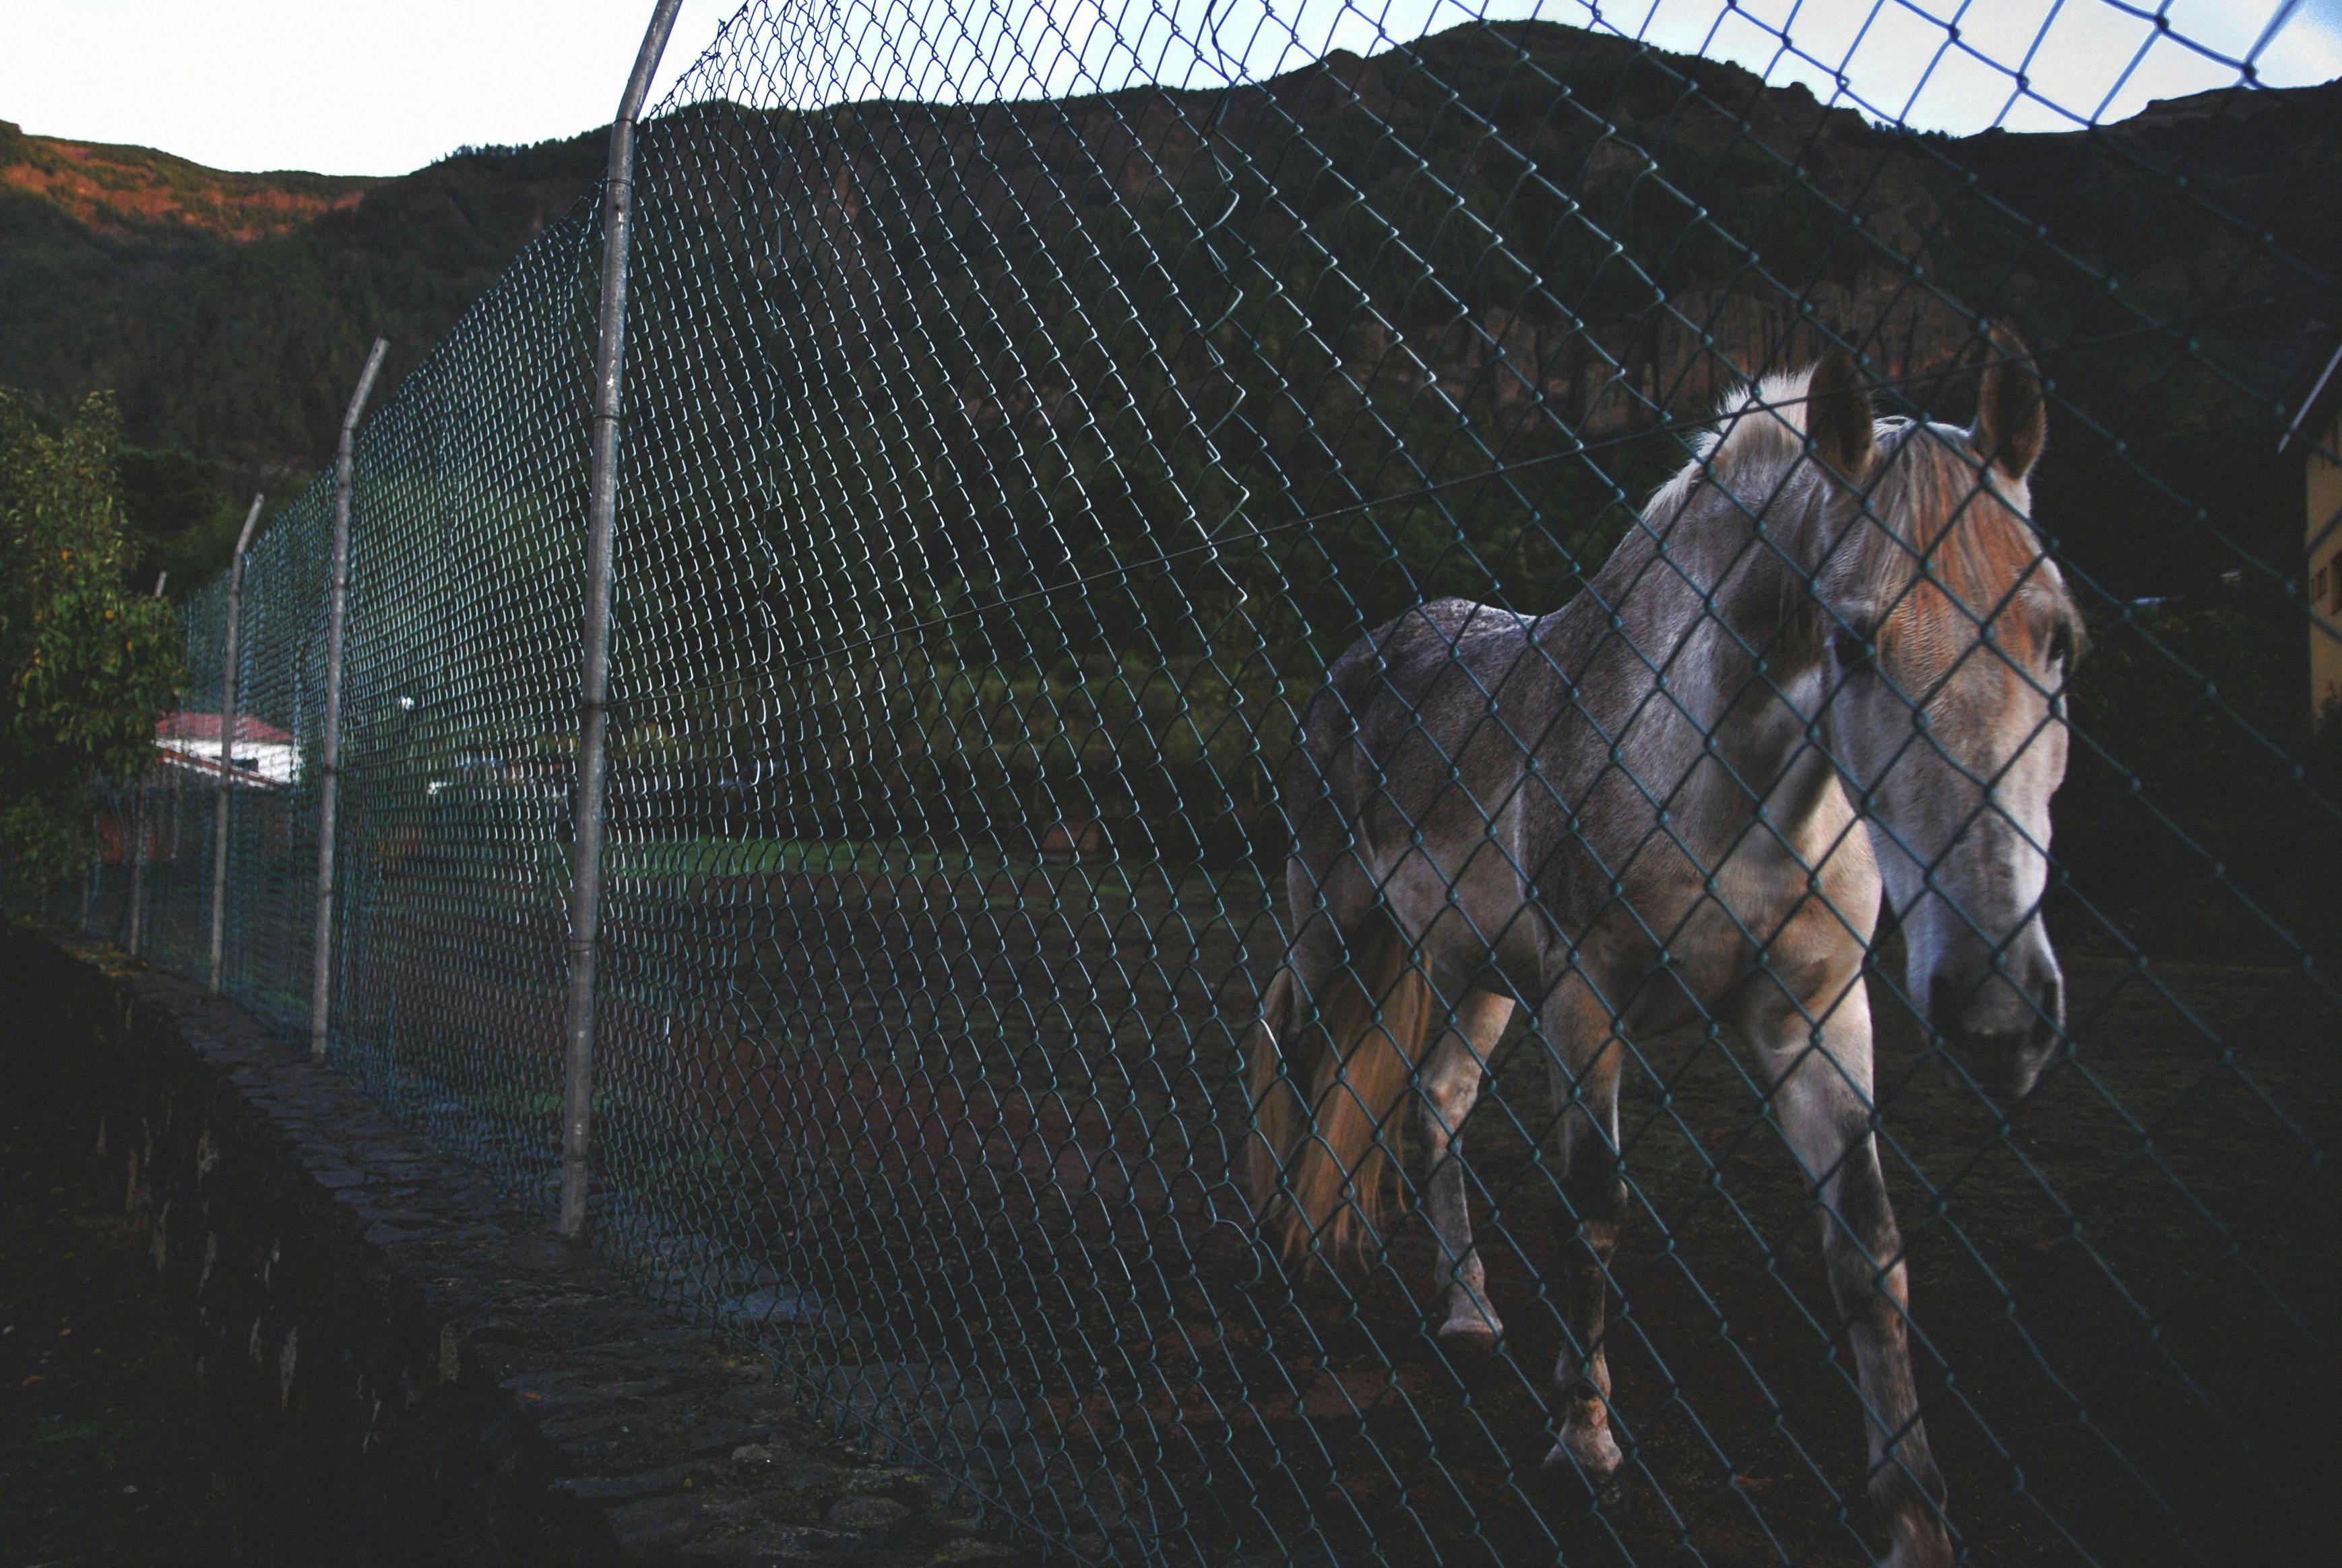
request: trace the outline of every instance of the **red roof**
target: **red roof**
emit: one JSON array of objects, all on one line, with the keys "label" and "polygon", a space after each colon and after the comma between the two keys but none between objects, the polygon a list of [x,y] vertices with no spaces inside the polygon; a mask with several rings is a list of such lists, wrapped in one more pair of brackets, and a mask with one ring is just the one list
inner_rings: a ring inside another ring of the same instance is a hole
[{"label": "red roof", "polygon": [[[201,742],[217,746],[221,738],[222,716],[215,712],[169,712],[157,719],[156,735],[159,741]],[[250,714],[237,714],[234,739],[237,743],[293,744],[295,737]]]}]

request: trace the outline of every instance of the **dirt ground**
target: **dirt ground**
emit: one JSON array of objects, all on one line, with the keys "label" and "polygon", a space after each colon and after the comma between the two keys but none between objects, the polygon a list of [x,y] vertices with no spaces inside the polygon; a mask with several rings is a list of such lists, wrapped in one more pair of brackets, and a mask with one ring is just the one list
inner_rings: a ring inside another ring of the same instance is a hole
[{"label": "dirt ground", "polygon": [[[1478,1234],[1508,1336],[1495,1355],[1452,1358],[1428,1334],[1431,1241],[1414,1221],[1369,1269],[1342,1277],[1286,1275],[1257,1244],[1229,1173],[1245,1132],[1238,1050],[1282,941],[1259,885],[1094,863],[945,875],[814,874],[620,882],[606,910],[600,1141],[606,1180],[640,1229],[709,1239],[788,1280],[795,1319],[766,1323],[776,1353],[819,1386],[916,1387],[892,1412],[846,1399],[845,1415],[905,1438],[1058,1540],[1106,1541],[1129,1560],[1442,1563],[1862,1563],[1884,1541],[1863,1504],[1863,1417],[1819,1268],[1817,1217],[1751,1065],[1726,1037],[1697,1030],[1636,1043],[1623,1111],[1631,1216],[1616,1258],[1610,1352],[1627,1470],[1602,1496],[1539,1472],[1553,1431],[1548,1373],[1562,1337],[1552,1281],[1569,1221],[1556,1184],[1542,1046],[1516,1030],[1466,1135]],[[1886,979],[1875,982],[1881,1151],[1909,1255],[1920,1392],[1965,1562],[2011,1564],[2292,1562],[2337,1526],[2336,1256],[2342,1223],[2330,1153],[2342,1129],[2342,1009],[2325,970],[2297,963],[2151,961],[2064,933],[2073,1050],[2008,1117],[1951,1076]],[[479,1140],[517,1181],[550,1165],[559,1050],[558,901],[448,874],[375,903],[352,1017],[355,1067]]]},{"label": "dirt ground", "polygon": [[[649,979],[655,957],[690,968],[621,1005],[617,1077],[703,1085],[697,1105],[634,1108],[631,1181],[704,1217],[710,1173],[684,1181],[657,1153],[712,1127],[763,1176],[764,1206],[730,1211],[736,1234],[874,1326],[863,1357],[953,1358],[1031,1421],[1022,1447],[1067,1454],[1097,1480],[1078,1498],[1031,1485],[1037,1513],[1114,1514],[1170,1560],[1216,1560],[1239,1548],[1397,1563],[1858,1563],[1883,1543],[1861,1503],[1862,1417],[1819,1268],[1816,1215],[1750,1063],[1712,1031],[1639,1042],[1624,1108],[1633,1215],[1617,1257],[1611,1355],[1628,1470],[1603,1497],[1539,1473],[1551,1437],[1547,1374],[1561,1339],[1551,1275],[1567,1222],[1555,1183],[1541,1045],[1516,1030],[1466,1134],[1480,1240],[1509,1336],[1496,1356],[1455,1361],[1426,1332],[1432,1243],[1416,1222],[1362,1277],[1286,1278],[1256,1247],[1227,1173],[1244,1123],[1235,1051],[1277,939],[1239,891],[1170,882],[1107,888],[1068,869],[907,886],[811,879],[642,899],[619,929],[655,939],[608,972]],[[2009,1118],[1952,1077],[1890,985],[1875,982],[1882,1155],[1909,1251],[1922,1401],[1970,1562],[2267,1562],[2336,1523],[2332,1273],[2342,1222],[2330,1161],[2342,1092],[2342,1011],[2317,974],[2254,964],[2151,963],[2067,943],[2073,1052]],[[1013,1495],[1036,1461],[1010,1442],[998,1483]],[[660,999],[723,996],[713,1014]]]}]

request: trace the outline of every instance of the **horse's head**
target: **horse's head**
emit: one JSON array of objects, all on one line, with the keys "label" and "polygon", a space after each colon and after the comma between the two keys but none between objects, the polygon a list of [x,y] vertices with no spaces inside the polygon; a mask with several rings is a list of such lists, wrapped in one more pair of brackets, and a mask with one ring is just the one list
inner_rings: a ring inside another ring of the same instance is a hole
[{"label": "horse's head", "polygon": [[1836,352],[1813,373],[1806,412],[1811,449],[1830,475],[1822,493],[1828,541],[1817,579],[1821,734],[1867,822],[1887,896],[1906,934],[1910,996],[1987,1089],[2015,1097],[2027,1091],[2061,1038],[2063,980],[2038,910],[2048,870],[2051,798],[2064,778],[2068,748],[2063,690],[2083,636],[2079,613],[2030,525],[2029,474],[2045,441],[2042,394],[2014,337],[1997,332],[1973,429],[1930,423],[1877,422],[1850,358]]}]

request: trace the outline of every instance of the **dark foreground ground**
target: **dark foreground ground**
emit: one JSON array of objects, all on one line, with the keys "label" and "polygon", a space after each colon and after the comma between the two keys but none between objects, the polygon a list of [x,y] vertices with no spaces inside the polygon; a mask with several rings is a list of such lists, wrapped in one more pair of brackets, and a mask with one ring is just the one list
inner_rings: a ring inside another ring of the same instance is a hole
[{"label": "dark foreground ground", "polygon": [[[1863,1422],[1818,1255],[1820,1223],[1756,1064],[1727,1032],[1696,1029],[1634,1042],[1621,1116],[1630,1217],[1612,1265],[1614,1411],[1630,1463],[1605,1493],[1545,1474],[1566,1212],[1551,1156],[1556,1111],[1536,1040],[1516,1031],[1465,1134],[1477,1239],[1508,1335],[1495,1356],[1454,1356],[1430,1337],[1432,1241],[1409,1221],[1371,1268],[1288,1275],[1258,1243],[1232,1177],[1247,1116],[1239,1056],[1282,943],[1260,890],[1117,866],[994,869],[846,869],[615,887],[601,1025],[605,1185],[659,1226],[721,1240],[852,1330],[820,1346],[814,1390],[847,1425],[900,1437],[1017,1505],[1061,1540],[1100,1531],[1126,1560],[1639,1568],[1870,1563],[1882,1542],[1863,1499]],[[1949,1487],[1961,1562],[1999,1565],[2294,1563],[2335,1533],[2337,1141],[2342,1120],[2342,1005],[2325,962],[2294,955],[2153,954],[2062,928],[2072,1046],[2029,1099],[2006,1113],[1957,1075],[1898,994],[1899,949],[1882,950],[1873,977],[1881,1160],[1908,1251],[1921,1404]],[[524,1174],[550,1160],[559,1080],[558,903],[516,875],[495,885],[423,869],[372,907],[371,964],[348,1009],[369,1087],[444,1119],[445,1137]]]},{"label": "dark foreground ground", "polygon": [[[1369,1268],[1288,1274],[1258,1242],[1232,1177],[1247,1116],[1240,1054],[1283,944],[1263,888],[1118,862],[1020,868],[860,860],[746,878],[622,878],[613,884],[601,1009],[597,1145],[616,1260],[674,1300],[697,1300],[686,1251],[763,1269],[788,1287],[724,1303],[766,1333],[796,1392],[856,1434],[893,1439],[1089,1555],[1204,1563],[1859,1567],[1882,1543],[1863,1500],[1863,1421],[1817,1255],[1820,1223],[1755,1062],[1721,1030],[1634,1041],[1621,1120],[1630,1217],[1612,1265],[1614,1411],[1629,1466],[1607,1492],[1544,1476],[1566,1213],[1551,1157],[1556,1109],[1535,1038],[1515,1033],[1465,1134],[1477,1238],[1508,1335],[1493,1356],[1454,1356],[1430,1337],[1432,1241],[1412,1221]],[[2006,1113],[1958,1078],[1897,995],[1898,952],[1883,948],[1873,978],[1881,1161],[1907,1247],[1920,1395],[1964,1563],[2260,1565],[2315,1560],[2337,1532],[2336,1241],[2342,1236],[2342,1000],[2325,955],[2152,950],[2052,911],[2067,971],[2070,1047],[2031,1098]],[[562,1051],[558,886],[529,859],[492,877],[454,855],[380,869],[354,937],[345,1067],[368,1094],[524,1190],[553,1169]]]},{"label": "dark foreground ground", "polygon": [[62,1131],[10,1084],[0,1084],[0,1568],[165,1563],[185,1568],[237,1561],[230,1513],[207,1461],[213,1450],[203,1417],[191,1345],[165,1328],[143,1229],[123,1209],[122,1196],[96,1191],[90,1151],[62,1147]]}]

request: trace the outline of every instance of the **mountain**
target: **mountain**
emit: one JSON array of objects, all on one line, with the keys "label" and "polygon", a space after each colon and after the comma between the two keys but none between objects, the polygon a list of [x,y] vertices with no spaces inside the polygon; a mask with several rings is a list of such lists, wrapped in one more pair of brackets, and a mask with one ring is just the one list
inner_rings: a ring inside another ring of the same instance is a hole
[{"label": "mountain", "polygon": [[[148,148],[79,143],[30,134],[0,120],[0,378],[42,395],[57,413],[92,383],[77,367],[63,376],[43,362],[74,347],[86,351],[88,319],[226,261],[256,243],[282,242],[299,235],[322,217],[353,209],[380,180],[294,172],[244,174],[217,171]],[[122,367],[123,355],[108,354],[100,374]]]},{"label": "mountain", "polygon": [[375,332],[392,339],[389,386],[423,356],[549,217],[576,202],[600,173],[605,139],[594,135],[530,147],[471,149],[398,179],[219,172],[142,148],[93,146],[33,136],[0,123],[0,381],[24,387],[57,412],[95,388],[116,391],[130,439],[142,445],[183,448],[247,469],[307,471],[328,456],[350,382]]},{"label": "mountain", "polygon": [[[0,120],[0,197],[26,233],[46,227],[62,253],[80,252],[94,277],[104,278],[106,266],[135,266],[145,246],[206,255],[230,246],[293,232],[325,212],[354,206],[377,179],[295,172],[224,173],[144,147],[79,143],[24,133],[18,126]],[[11,281],[22,285],[31,274],[28,268]]]},{"label": "mountain", "polygon": [[[2091,417],[2062,420],[2052,490],[2068,476],[2103,523],[2116,494],[2168,512],[2176,504],[2119,452],[2150,447],[2191,496],[2236,497],[2254,548],[2273,548],[2277,467],[2254,457],[2342,326],[2342,87],[2206,94],[2086,133],[1948,137],[1887,129],[1741,70],[1547,23],[1466,25],[1367,60],[1345,55],[1226,95],[1142,88],[1065,101],[949,108],[884,102],[796,116],[703,105],[678,125],[754,126],[806,166],[775,182],[803,255],[781,269],[854,298],[847,271],[900,276],[896,254],[912,236],[934,248],[931,299],[1014,282],[1006,260],[1041,276],[1114,208],[1211,293],[1240,241],[1265,277],[1346,276],[1376,307],[1338,323],[1331,355],[1367,395],[1428,382],[1468,421],[1550,412],[1589,438],[1613,440],[1706,406],[1738,371],[1808,346],[1807,316],[1871,337],[1882,374],[1956,413],[1977,309],[2016,323]],[[329,457],[341,407],[371,337],[392,341],[383,398],[548,219],[577,202],[600,173],[605,136],[464,153],[395,180],[218,173],[146,149],[81,146],[0,127],[0,377],[57,413],[95,387],[116,391],[130,440],[169,457],[150,487],[182,498],[199,488],[185,464],[212,465],[225,488],[305,476]],[[2175,524],[2147,553],[2088,540],[2092,567],[2144,593],[2227,561]],[[1198,236],[1183,215],[1207,200],[1233,204],[1215,233]]]},{"label": "mountain", "polygon": [[[644,259],[691,282],[667,322],[646,289],[641,330],[692,346],[656,373],[678,425],[659,437],[714,453],[741,417],[729,402],[762,380],[838,410],[815,435],[862,443],[856,471],[880,477],[926,453],[903,495],[949,494],[967,530],[938,548],[962,559],[1055,550],[1086,528],[1142,539],[1184,513],[1241,509],[1249,527],[1358,500],[1351,486],[1460,485],[1497,460],[1576,473],[1582,496],[1480,498],[1450,518],[1427,498],[1404,527],[1421,530],[1424,571],[1400,546],[1389,571],[1358,563],[1326,587],[1325,626],[1375,619],[1434,588],[1550,605],[1596,538],[1537,542],[1566,517],[1606,518],[1683,457],[1675,427],[1755,370],[1810,361],[1825,325],[1862,343],[1901,407],[1966,418],[1981,317],[2017,328],[2057,387],[2053,457],[2037,487],[2067,558],[2107,598],[2187,591],[2237,568],[2265,586],[2295,568],[2299,467],[2274,460],[2277,435],[2342,329],[2342,85],[2204,94],[2087,132],[1954,137],[1888,128],[1733,66],[1546,23],[1466,25],[1367,59],[1343,53],[1270,81],[1222,93],[1142,87],[1065,100],[963,106],[879,101],[804,115],[710,103],[684,111],[646,142],[645,207],[692,192],[696,256]],[[1116,454],[1148,450],[1176,482],[1142,495]],[[746,171],[762,183],[751,222],[709,196]],[[1166,414],[1145,431],[1117,411],[1137,399]],[[1389,512],[1327,526],[1396,528]],[[1059,516],[1076,494],[1104,520]]]},{"label": "mountain", "polygon": [[25,388],[54,417],[98,388],[115,392],[132,449],[123,467],[144,582],[167,568],[175,588],[193,588],[224,563],[248,495],[258,487],[286,501],[331,455],[341,412],[373,335],[391,339],[385,397],[550,217],[576,202],[599,176],[606,139],[596,134],[531,147],[469,149],[403,178],[382,179],[297,173],[228,174],[145,148],[89,145],[35,136],[0,121],[0,383]]}]

